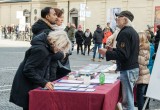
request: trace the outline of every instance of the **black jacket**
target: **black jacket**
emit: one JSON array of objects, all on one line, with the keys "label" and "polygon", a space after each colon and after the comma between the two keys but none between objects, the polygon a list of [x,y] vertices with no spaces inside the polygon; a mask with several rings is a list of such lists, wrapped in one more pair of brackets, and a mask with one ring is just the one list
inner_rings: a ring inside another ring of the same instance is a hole
[{"label": "black jacket", "polygon": [[43,87],[44,87],[49,80],[49,76],[50,72],[49,67],[50,69],[50,63],[52,55],[52,52],[51,52],[48,44],[46,39],[47,37],[48,36],[44,33],[42,33],[34,38],[31,42],[31,44],[32,46],[26,51],[24,60],[23,60],[18,69],[15,75],[12,86],[10,97],[10,102],[16,103],[15,104],[25,108],[28,108],[28,104],[29,102],[28,98],[29,98],[28,92],[31,90],[36,88],[40,86]]},{"label": "black jacket", "polygon": [[104,34],[101,28],[97,28],[95,32],[94,31],[93,39],[95,44],[102,44],[102,41],[104,37]]},{"label": "black jacket", "polygon": [[117,69],[121,71],[126,70],[137,68],[139,67],[138,61],[139,49],[139,37],[136,31],[131,27],[125,26],[126,27],[122,28],[118,35],[116,41],[117,39],[117,42],[116,49],[113,49],[113,51],[107,51],[106,54],[106,59],[107,61],[112,60],[116,60],[117,62],[117,67],[118,67]]},{"label": "black jacket", "polygon": [[85,34],[85,32],[83,37],[84,41],[84,45],[91,45],[92,33],[90,31],[90,35],[87,37]]},{"label": "black jacket", "polygon": [[42,20],[40,19],[32,25],[32,29],[33,37],[39,34],[45,30],[52,30],[51,27],[50,27]]},{"label": "black jacket", "polygon": [[[68,73],[63,74],[65,73],[63,72],[64,73],[60,72],[59,73],[58,66],[57,61],[60,60],[61,61],[63,59],[64,55],[62,52],[59,52],[55,54],[52,56],[52,59],[50,65],[51,66],[50,69],[51,72],[49,73],[51,73],[50,76],[49,80],[52,81],[57,80],[55,79],[60,78],[65,75],[68,74]],[[34,35],[33,37],[43,32],[45,32],[47,34],[52,30],[53,31],[55,30],[51,29],[51,27],[42,20],[41,19],[37,21],[37,23],[36,21],[32,27],[32,31]]]},{"label": "black jacket", "polygon": [[79,30],[75,33],[76,43],[78,44],[82,44],[83,40],[83,31],[79,31]]}]

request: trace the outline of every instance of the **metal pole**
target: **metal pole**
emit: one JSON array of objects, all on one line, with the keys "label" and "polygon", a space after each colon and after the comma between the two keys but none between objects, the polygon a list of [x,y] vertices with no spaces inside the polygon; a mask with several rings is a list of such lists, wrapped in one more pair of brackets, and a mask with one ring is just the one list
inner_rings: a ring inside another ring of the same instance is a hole
[{"label": "metal pole", "polygon": [[32,34],[31,29],[32,23],[31,25],[32,21],[32,3],[30,1],[30,25],[29,29],[30,35],[29,34],[30,39],[28,40],[32,40]]},{"label": "metal pole", "polygon": [[87,4],[87,0],[85,0],[85,5],[86,3],[85,8],[85,15],[84,28],[83,28],[85,32],[86,28],[86,14]]},{"label": "metal pole", "polygon": [[68,24],[70,20],[69,19],[69,13],[70,5],[70,1],[68,0],[68,17],[67,15],[68,19],[67,17]]}]

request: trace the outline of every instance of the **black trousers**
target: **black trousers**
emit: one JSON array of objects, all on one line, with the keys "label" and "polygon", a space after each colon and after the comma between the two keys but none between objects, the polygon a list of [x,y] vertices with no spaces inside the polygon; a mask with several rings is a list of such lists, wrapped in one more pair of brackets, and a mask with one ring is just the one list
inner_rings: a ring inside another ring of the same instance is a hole
[{"label": "black trousers", "polygon": [[88,46],[88,56],[90,52],[90,45],[84,45],[84,55],[87,49]]},{"label": "black trousers", "polygon": [[[142,110],[143,107],[146,99],[144,96],[146,93],[148,86],[148,84],[137,84],[137,100],[138,110]],[[149,100],[146,107],[147,110],[149,107]]]},{"label": "black trousers", "polygon": [[83,47],[82,46],[84,45],[80,44],[77,44],[77,54],[79,54],[79,49],[80,51],[79,47],[80,49],[81,47],[81,54],[83,54]]}]

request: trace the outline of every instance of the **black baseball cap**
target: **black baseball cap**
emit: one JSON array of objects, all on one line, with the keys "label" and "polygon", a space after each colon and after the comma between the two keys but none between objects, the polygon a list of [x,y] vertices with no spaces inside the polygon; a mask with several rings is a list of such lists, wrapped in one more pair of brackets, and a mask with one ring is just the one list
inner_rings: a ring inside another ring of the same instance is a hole
[{"label": "black baseball cap", "polygon": [[130,21],[133,21],[134,17],[134,16],[130,11],[126,10],[127,11],[123,11],[120,13],[115,13],[116,16],[118,16],[122,17],[123,16],[127,17]]}]

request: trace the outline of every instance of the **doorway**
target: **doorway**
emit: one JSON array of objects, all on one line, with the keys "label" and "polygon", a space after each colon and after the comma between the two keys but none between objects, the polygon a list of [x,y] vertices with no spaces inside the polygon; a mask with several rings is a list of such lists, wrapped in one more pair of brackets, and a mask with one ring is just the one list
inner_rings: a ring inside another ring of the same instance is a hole
[{"label": "doorway", "polygon": [[70,12],[70,22],[75,24],[76,28],[78,25],[78,10],[75,8],[73,8]]}]

